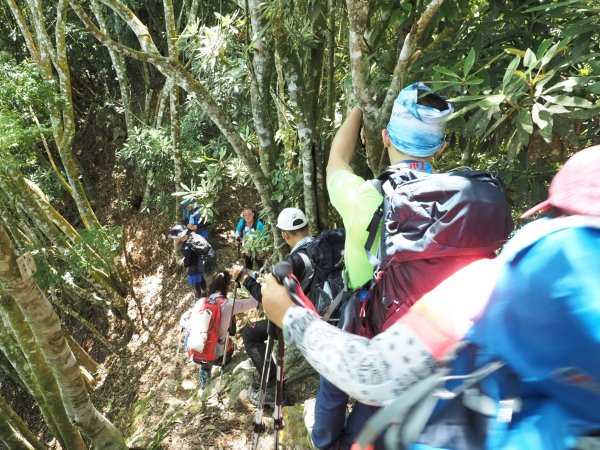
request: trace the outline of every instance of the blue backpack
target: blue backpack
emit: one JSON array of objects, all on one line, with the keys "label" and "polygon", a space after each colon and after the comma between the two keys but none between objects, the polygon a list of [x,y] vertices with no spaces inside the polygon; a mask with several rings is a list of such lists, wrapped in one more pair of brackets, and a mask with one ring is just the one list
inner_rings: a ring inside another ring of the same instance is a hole
[{"label": "blue backpack", "polygon": [[369,449],[377,437],[385,431],[386,449],[431,450],[466,450],[531,449],[539,450],[596,449],[600,447],[600,217],[571,216],[566,218],[538,220],[524,227],[508,244],[500,256],[503,267],[487,306],[451,362],[437,373],[413,385],[389,406],[379,411],[364,428],[353,449]]}]

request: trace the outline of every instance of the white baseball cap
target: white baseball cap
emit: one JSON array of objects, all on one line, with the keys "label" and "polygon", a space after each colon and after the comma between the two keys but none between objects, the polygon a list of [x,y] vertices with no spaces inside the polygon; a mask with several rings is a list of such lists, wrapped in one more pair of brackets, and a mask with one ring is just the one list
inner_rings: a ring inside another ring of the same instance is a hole
[{"label": "white baseball cap", "polygon": [[291,231],[296,230],[302,228],[308,224],[307,219],[304,213],[300,209],[296,208],[286,208],[281,211],[278,217],[276,227],[284,231]]}]

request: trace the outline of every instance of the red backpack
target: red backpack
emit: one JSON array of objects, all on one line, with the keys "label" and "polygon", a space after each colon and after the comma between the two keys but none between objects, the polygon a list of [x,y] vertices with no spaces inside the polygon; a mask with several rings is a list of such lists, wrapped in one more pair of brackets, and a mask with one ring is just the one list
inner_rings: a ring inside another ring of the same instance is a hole
[{"label": "red backpack", "polygon": [[[208,298],[204,298],[200,300],[201,304],[199,310],[195,307],[189,322],[189,331],[186,342],[186,347],[188,354],[195,363],[212,362],[217,362],[219,357],[215,354],[219,340],[219,330],[221,319],[221,307],[228,299],[222,296],[213,295]],[[233,350],[233,344],[230,340],[227,351]]]}]

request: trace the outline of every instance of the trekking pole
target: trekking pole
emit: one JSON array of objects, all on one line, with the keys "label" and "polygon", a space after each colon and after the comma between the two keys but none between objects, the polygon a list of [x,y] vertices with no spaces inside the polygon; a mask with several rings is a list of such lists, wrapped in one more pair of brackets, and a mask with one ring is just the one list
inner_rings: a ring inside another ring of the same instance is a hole
[{"label": "trekking pole", "polygon": [[286,287],[292,301],[296,304],[312,311],[317,312],[315,307],[302,290],[300,283],[293,273],[291,264],[285,261],[282,261],[273,266],[272,270],[272,274],[278,283]]},{"label": "trekking pole", "polygon": [[283,331],[278,328],[277,331],[278,340],[277,369],[277,379],[275,400],[274,421],[274,430],[275,434],[274,439],[274,449],[278,450],[279,440],[279,431],[285,427],[282,414],[283,400],[284,367],[284,358],[285,346],[283,338]]},{"label": "trekking pole", "polygon": [[[245,269],[241,269],[234,282],[232,305],[231,311],[228,322],[229,326],[231,325],[233,319],[237,294],[237,290],[240,284],[239,281],[245,272]],[[222,376],[227,358],[228,352],[227,352],[229,340],[229,330],[226,334],[221,370],[221,374],[219,378],[219,392],[221,391],[222,381],[223,376]]]},{"label": "trekking pole", "polygon": [[253,441],[251,449],[256,450],[260,433],[264,432],[266,428],[263,420],[264,402],[266,395],[266,389],[270,373],[270,366],[271,354],[274,343],[272,328],[274,325],[268,320],[267,329],[267,345],[265,351],[265,356],[263,362],[263,367],[261,373],[261,379],[259,389],[257,407],[255,414],[253,425]]}]

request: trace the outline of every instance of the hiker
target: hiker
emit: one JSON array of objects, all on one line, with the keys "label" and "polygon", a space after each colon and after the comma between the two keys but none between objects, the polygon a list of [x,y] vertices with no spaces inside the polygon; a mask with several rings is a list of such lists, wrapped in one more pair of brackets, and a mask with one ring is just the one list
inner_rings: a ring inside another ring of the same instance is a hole
[{"label": "hiker", "polygon": [[[559,450],[575,448],[577,440],[600,429],[600,411],[596,406],[600,398],[600,340],[597,330],[600,312],[600,145],[576,153],[553,178],[548,199],[525,213],[522,219],[544,210],[545,217],[527,224],[505,246],[498,258],[476,261],[455,273],[430,292],[393,325],[373,339],[350,334],[321,321],[317,315],[292,303],[286,288],[269,275],[263,290],[263,305],[270,320],[282,327],[287,344],[296,345],[313,367],[338,387],[363,402],[380,405],[388,404],[422,380],[439,371],[456,350],[458,355],[449,363],[449,375],[465,376],[491,362],[507,364],[470,388],[474,401],[468,402],[459,395],[454,403],[451,396],[436,413],[422,432],[412,435],[419,449],[450,448],[454,449],[549,448]],[[396,423],[402,425],[406,418],[393,417]],[[487,386],[489,391],[476,395]]]},{"label": "hiker", "polygon": [[[264,234],[264,226],[262,222],[258,217],[257,211],[249,207],[245,207],[243,210],[242,215],[236,226],[234,233],[234,237],[238,242],[238,248],[241,247],[241,241],[247,236],[252,234],[256,231]],[[247,269],[252,270],[253,268],[253,263],[256,262],[257,268],[260,270],[264,264],[264,260],[260,259],[258,254],[254,256],[249,253],[243,253],[244,262]]]},{"label": "hiker", "polygon": [[195,232],[206,239],[208,238],[207,223],[202,220],[200,212],[194,197],[186,198],[181,201],[182,211],[182,216],[180,224],[185,227],[191,232]]},{"label": "hiker", "polygon": [[[293,273],[300,282],[304,289],[308,289],[314,273],[312,266],[306,255],[306,246],[314,239],[309,234],[309,225],[305,215],[299,208],[284,208],[279,215],[276,227],[280,230],[282,237],[292,251],[283,259],[291,264]],[[247,325],[241,332],[245,350],[259,374],[262,375],[267,345],[265,341],[269,338],[269,322],[265,319]],[[255,278],[249,275],[242,266],[233,266],[232,273],[234,277],[240,276],[240,280],[253,297],[260,302],[262,301],[261,287]],[[267,391],[265,399],[265,404],[273,405],[275,400],[276,371],[274,362],[270,359],[269,377],[267,381]],[[258,404],[259,390],[255,390],[250,397],[251,403]],[[275,335],[274,326],[271,332],[274,339]]]},{"label": "hiker", "polygon": [[[230,273],[226,271],[216,272],[213,278],[208,290],[207,296],[197,301],[193,307],[189,320],[185,321],[184,325],[188,338],[192,332],[193,320],[205,307],[207,303],[217,304],[220,309],[220,318],[218,326],[218,342],[214,350],[214,359],[206,360],[196,360],[194,352],[190,351],[193,361],[200,364],[199,375],[201,385],[204,387],[210,377],[211,371],[213,366],[219,366],[223,365],[224,348],[228,333],[235,335],[229,319],[237,314],[256,308],[258,303],[254,298],[238,299],[234,300],[227,297],[232,278]],[[231,358],[233,354],[233,346],[230,340],[227,351],[227,355],[224,362],[227,363]]]},{"label": "hiker", "polygon": [[188,228],[181,225],[174,225],[169,232],[169,238],[173,239],[177,242],[181,244],[181,252],[183,256],[182,261],[183,267],[187,268],[188,272],[187,277],[188,283],[192,285],[196,300],[197,299],[203,298],[206,291],[206,282],[204,274],[204,268],[200,256],[192,248],[190,240],[193,239],[192,232],[190,233]]},{"label": "hiker", "polygon": [[[371,282],[361,293],[371,297],[367,308],[361,302],[361,312],[343,316],[341,326],[370,337],[388,327],[411,307],[421,296],[459,268],[481,257],[491,257],[505,240],[512,229],[512,222],[502,187],[493,180],[486,184],[480,183],[501,204],[487,214],[474,207],[479,195],[472,195],[469,176],[476,172],[470,171],[447,180],[448,185],[437,186],[428,180],[434,171],[431,160],[445,149],[444,132],[446,118],[454,111],[451,104],[422,83],[414,83],[403,89],[395,101],[388,124],[381,134],[391,165],[375,180],[366,180],[353,173],[351,165],[357,138],[361,130],[362,111],[355,107],[338,130],[332,144],[327,169],[327,185],[331,202],[342,218],[346,232],[344,255],[349,288],[356,289]],[[349,448],[357,433],[376,408],[357,402],[346,420],[347,395],[322,376],[315,401],[315,425],[312,431],[313,442],[318,449]],[[384,204],[384,196],[393,196],[396,187],[412,182],[417,190],[420,181],[434,192],[424,192],[417,201],[406,201],[406,196],[393,197]],[[462,229],[464,217],[477,215],[476,229],[471,233]],[[454,206],[451,195],[456,191],[462,191],[456,213],[438,217]],[[374,284],[374,268],[379,274]],[[394,207],[401,217],[394,216]],[[381,244],[374,238],[381,235]],[[489,222],[498,226],[486,227]]]}]

